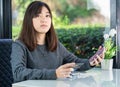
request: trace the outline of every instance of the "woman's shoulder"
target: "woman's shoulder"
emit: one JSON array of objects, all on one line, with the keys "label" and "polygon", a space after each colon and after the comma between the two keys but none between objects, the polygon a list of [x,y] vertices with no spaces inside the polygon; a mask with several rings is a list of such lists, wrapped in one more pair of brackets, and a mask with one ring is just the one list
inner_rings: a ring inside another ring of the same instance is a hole
[{"label": "woman's shoulder", "polygon": [[12,47],[13,46],[18,47],[26,48],[25,44],[21,41],[17,39],[18,40],[13,41]]},{"label": "woman's shoulder", "polygon": [[59,48],[62,44],[59,40],[58,42],[58,46]]},{"label": "woman's shoulder", "polygon": [[13,56],[17,54],[24,55],[22,54],[26,55],[28,54],[26,54],[28,50],[27,49],[27,48],[22,41],[18,40],[14,40],[16,41],[13,41],[12,46],[12,51],[11,55]]},{"label": "woman's shoulder", "polygon": [[59,41],[58,42],[58,48],[61,49],[65,49],[64,45]]}]

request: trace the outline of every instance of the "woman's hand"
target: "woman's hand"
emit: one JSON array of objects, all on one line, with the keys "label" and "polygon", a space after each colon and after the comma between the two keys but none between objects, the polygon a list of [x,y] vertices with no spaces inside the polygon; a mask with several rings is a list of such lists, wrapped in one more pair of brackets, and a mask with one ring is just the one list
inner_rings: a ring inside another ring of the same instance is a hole
[{"label": "woman's hand", "polygon": [[104,59],[105,49],[104,47],[100,46],[98,50],[95,55],[94,55],[89,59],[91,67],[92,66],[94,66],[100,64],[98,63],[102,63],[100,62]]},{"label": "woman's hand", "polygon": [[63,78],[70,77],[71,72],[75,69],[72,68],[75,66],[75,63],[69,63],[62,65],[56,69],[56,74],[57,78]]}]

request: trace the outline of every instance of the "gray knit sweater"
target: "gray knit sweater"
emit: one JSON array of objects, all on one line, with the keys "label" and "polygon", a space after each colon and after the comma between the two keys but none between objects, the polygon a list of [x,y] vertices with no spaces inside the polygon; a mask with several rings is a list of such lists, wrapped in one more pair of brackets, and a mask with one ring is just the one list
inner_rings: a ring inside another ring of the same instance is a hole
[{"label": "gray knit sweater", "polygon": [[73,62],[77,63],[81,63],[81,62],[85,64],[78,70],[87,70],[91,68],[91,67],[88,60],[84,59],[77,58],[77,57],[68,51],[66,49],[59,41],[58,45],[57,50],[53,52],[51,52],[47,51],[45,45],[38,45],[36,49],[33,51],[29,51],[29,50],[21,41],[17,40],[15,42],[14,41],[12,45],[11,62],[12,68],[14,80],[14,82],[16,82],[33,79],[57,79],[55,71],[60,65],[67,63]]}]

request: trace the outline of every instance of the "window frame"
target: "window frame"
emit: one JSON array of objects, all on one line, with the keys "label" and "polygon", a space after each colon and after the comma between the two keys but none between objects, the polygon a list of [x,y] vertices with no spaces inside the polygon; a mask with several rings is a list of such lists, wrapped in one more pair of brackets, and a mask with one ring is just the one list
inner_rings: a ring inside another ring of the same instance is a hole
[{"label": "window frame", "polygon": [[9,0],[0,0],[0,37],[1,39],[4,38],[2,39],[7,38],[12,38],[12,15],[11,10],[12,12],[11,5],[12,5],[11,2],[13,1]]},{"label": "window frame", "polygon": [[[12,6],[11,8],[12,4],[12,0],[0,0],[0,39],[3,38],[3,39],[6,38],[11,38],[12,40]],[[120,9],[119,11],[120,7],[120,0],[110,0],[110,28],[113,29],[111,28],[115,28],[117,29],[117,33],[118,33],[120,33],[120,15],[119,17],[120,13]],[[114,68],[120,68],[120,52],[118,51],[117,50],[117,55],[114,59]],[[117,34],[116,39],[117,42],[116,43],[119,48],[120,46],[120,36],[117,35],[119,34]]]}]

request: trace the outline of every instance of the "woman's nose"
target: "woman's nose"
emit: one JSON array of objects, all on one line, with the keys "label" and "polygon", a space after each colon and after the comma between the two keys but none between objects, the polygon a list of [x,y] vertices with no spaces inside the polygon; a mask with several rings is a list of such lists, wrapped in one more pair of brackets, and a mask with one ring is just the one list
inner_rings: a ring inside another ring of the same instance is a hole
[{"label": "woman's nose", "polygon": [[46,17],[44,16],[42,17],[41,18],[41,22],[46,22]]},{"label": "woman's nose", "polygon": [[46,19],[45,18],[45,16],[42,16],[42,20]]}]

